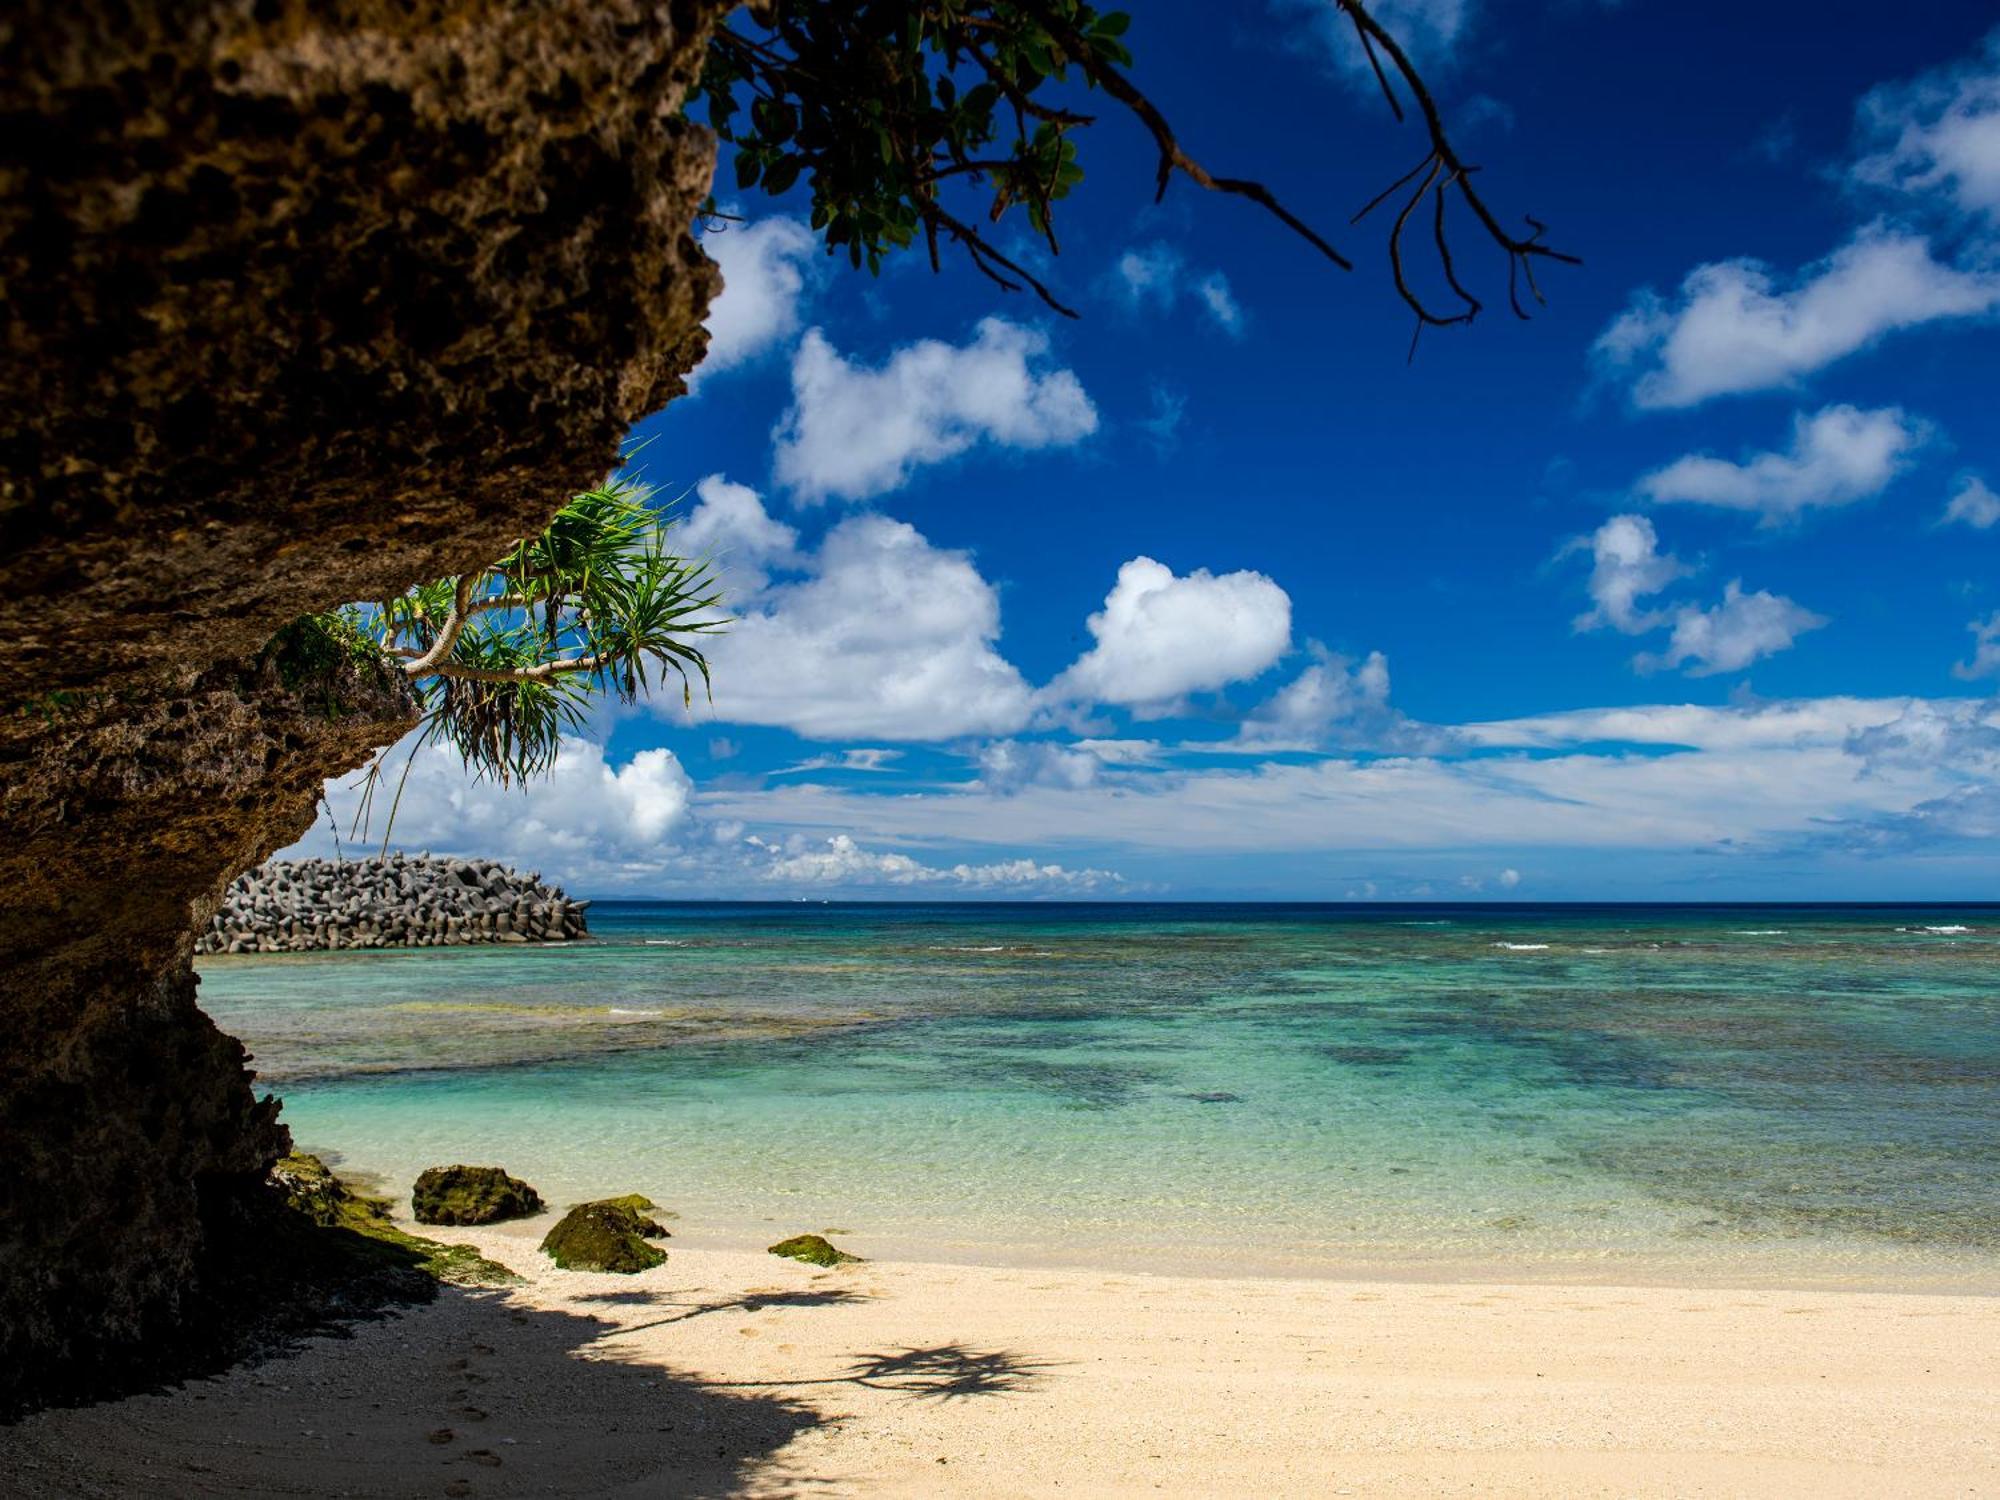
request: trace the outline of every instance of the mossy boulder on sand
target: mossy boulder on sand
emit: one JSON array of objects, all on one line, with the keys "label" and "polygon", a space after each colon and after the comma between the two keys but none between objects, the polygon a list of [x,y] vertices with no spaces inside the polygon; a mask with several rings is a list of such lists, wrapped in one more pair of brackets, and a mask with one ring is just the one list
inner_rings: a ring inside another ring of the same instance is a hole
[{"label": "mossy boulder on sand", "polygon": [[667,1259],[666,1252],[646,1243],[646,1234],[665,1235],[664,1229],[632,1208],[614,1200],[581,1204],[571,1208],[543,1239],[540,1247],[561,1269],[635,1274],[662,1264]]},{"label": "mossy boulder on sand", "polygon": [[859,1262],[862,1258],[837,1249],[824,1237],[814,1234],[802,1234],[782,1241],[768,1248],[768,1253],[823,1267]]},{"label": "mossy boulder on sand", "polygon": [[342,1254],[358,1264],[377,1260],[385,1266],[409,1269],[444,1282],[462,1285],[503,1285],[519,1279],[511,1270],[478,1254],[472,1247],[445,1244],[406,1233],[391,1221],[387,1201],[355,1192],[314,1155],[295,1153],[280,1160],[272,1169],[272,1180],[283,1194],[287,1206],[321,1229],[343,1231],[349,1236],[337,1242],[291,1243],[284,1254],[329,1257]]},{"label": "mossy boulder on sand", "polygon": [[533,1187],[499,1168],[461,1165],[427,1169],[417,1178],[412,1191],[412,1214],[419,1223],[472,1226],[531,1216],[543,1211],[545,1205]]}]

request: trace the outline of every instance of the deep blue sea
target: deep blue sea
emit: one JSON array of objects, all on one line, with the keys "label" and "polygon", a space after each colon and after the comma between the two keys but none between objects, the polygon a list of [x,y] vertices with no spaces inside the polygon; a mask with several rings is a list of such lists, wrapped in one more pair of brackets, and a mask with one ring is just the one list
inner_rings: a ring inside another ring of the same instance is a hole
[{"label": "deep blue sea", "polygon": [[641,1189],[682,1215],[677,1232],[728,1244],[834,1227],[865,1255],[1296,1274],[1820,1282],[2000,1288],[2000,907],[1754,907],[700,904],[598,902],[588,943],[204,960],[202,1002],[249,1046],[301,1144],[403,1188],[424,1165],[497,1161],[559,1200]]}]

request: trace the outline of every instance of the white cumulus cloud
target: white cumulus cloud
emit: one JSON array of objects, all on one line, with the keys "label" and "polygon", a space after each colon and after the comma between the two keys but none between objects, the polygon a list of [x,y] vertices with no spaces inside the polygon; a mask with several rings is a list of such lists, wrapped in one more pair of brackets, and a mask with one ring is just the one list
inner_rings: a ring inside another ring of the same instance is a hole
[{"label": "white cumulus cloud", "polygon": [[2000,307],[2000,273],[1959,268],[1937,261],[1923,236],[1878,225],[1863,230],[1828,258],[1785,283],[1766,265],[1746,258],[1704,265],[1689,273],[1672,300],[1643,291],[1597,340],[1592,352],[1602,372],[1630,383],[1633,402],[1643,408],[1686,408],[1717,396],[1786,387],[1893,332],[1933,322],[1981,315]]},{"label": "white cumulus cloud", "polygon": [[1686,456],[1639,479],[1636,489],[1651,501],[1696,503],[1755,513],[1768,525],[1794,519],[1807,509],[1845,506],[1881,493],[1927,438],[1926,427],[1895,408],[1865,410],[1842,404],[1795,417],[1790,445],[1784,452],[1762,452],[1737,463],[1704,454]]},{"label": "white cumulus cloud", "polygon": [[1738,670],[1793,644],[1798,636],[1829,622],[1789,599],[1763,591],[1744,593],[1738,580],[1727,584],[1721,603],[1705,608],[1689,602],[1648,605],[1646,601],[1695,571],[1661,549],[1652,523],[1642,516],[1623,515],[1610,518],[1591,536],[1574,540],[1559,555],[1588,550],[1594,562],[1588,585],[1594,608],[1576,617],[1572,626],[1579,631],[1609,627],[1631,636],[1671,627],[1671,638],[1663,652],[1636,655],[1632,664],[1642,672],[1683,667],[1691,677]]},{"label": "white cumulus cloud", "polygon": [[704,477],[695,487],[696,505],[676,523],[671,539],[679,555],[711,561],[718,568],[730,606],[762,591],[768,581],[768,568],[797,562],[798,531],[769,515],[756,491],[718,473]]},{"label": "white cumulus cloud", "polygon": [[[697,699],[697,713],[720,721],[779,726],[816,739],[930,740],[1014,732],[1026,722],[1032,705],[1030,687],[996,648],[1001,626],[998,594],[965,553],[935,547],[910,525],[869,513],[845,519],[829,531],[816,552],[795,559],[796,577],[787,577],[728,605],[737,618],[706,645],[714,681],[713,708]],[[737,535],[768,535],[745,507],[730,512]]]},{"label": "white cumulus cloud", "polygon": [[724,289],[711,305],[705,324],[711,334],[707,355],[689,380],[692,387],[721,372],[745,363],[790,338],[799,327],[799,305],[807,283],[807,268],[815,248],[815,238],[805,223],[777,216],[747,224],[727,224],[702,235],[702,247],[723,271]]},{"label": "white cumulus cloud", "polygon": [[[676,756],[665,747],[640,751],[622,766],[610,762],[601,743],[566,737],[549,775],[508,786],[473,778],[455,750],[435,742],[417,751],[398,799],[394,789],[404,771],[407,743],[384,754],[384,785],[372,800],[373,840],[392,832],[395,846],[444,854],[499,858],[526,869],[608,869],[630,863],[653,864],[678,845],[688,830],[693,784]],[[331,854],[334,848],[330,825],[348,837],[361,794],[357,777],[327,783],[328,816],[305,842],[311,853]],[[347,855],[369,852],[366,833],[356,833],[362,844],[348,843]],[[382,823],[391,800],[398,801],[392,830]]]},{"label": "white cumulus cloud", "polygon": [[1174,704],[1190,693],[1212,690],[1260,675],[1282,657],[1290,645],[1291,601],[1283,589],[1260,572],[1240,571],[1217,576],[1202,568],[1183,576],[1145,555],[1124,563],[1102,609],[1086,621],[1095,643],[1046,690],[1051,701],[1090,702],[1150,708]]},{"label": "white cumulus cloud", "polygon": [[[435,743],[416,752],[393,824],[393,848],[496,859],[555,880],[573,895],[618,891],[753,892],[778,887],[879,889],[922,886],[944,893],[1074,894],[1122,886],[1120,874],[1096,867],[1072,868],[1018,854],[988,862],[926,863],[904,853],[875,849],[846,832],[827,836],[746,834],[743,819],[701,815],[692,782],[670,749],[642,749],[621,766],[595,741],[569,737],[549,774],[507,787],[475,778],[455,752]],[[326,784],[327,815],[286,857],[342,855],[351,859],[373,852],[386,832],[380,822],[389,792],[377,791],[372,841],[336,843],[333,828],[348,833],[360,793],[355,777]],[[382,765],[391,787],[402,774],[407,744],[387,753]]]},{"label": "white cumulus cloud", "polygon": [[818,328],[807,331],[793,359],[793,402],[775,429],[774,474],[803,500],[864,499],[901,487],[918,468],[955,458],[982,443],[1022,450],[1072,446],[1097,430],[1098,413],[1074,372],[1049,362],[1049,341],[1045,333],[989,316],[964,346],[928,339],[899,349],[879,368],[866,367],[841,355]]}]

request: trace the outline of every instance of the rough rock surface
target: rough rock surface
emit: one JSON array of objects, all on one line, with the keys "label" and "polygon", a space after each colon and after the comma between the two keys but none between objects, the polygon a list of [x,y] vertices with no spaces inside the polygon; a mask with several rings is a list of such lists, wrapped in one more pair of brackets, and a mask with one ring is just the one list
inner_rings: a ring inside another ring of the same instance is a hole
[{"label": "rough rock surface", "polygon": [[220,906],[196,940],[196,953],[237,953],[573,940],[586,935],[585,902],[571,902],[559,889],[490,861],[413,857],[397,853],[378,859],[271,861],[231,882]]},{"label": "rough rock surface", "polygon": [[664,1227],[633,1210],[608,1200],[581,1204],[571,1208],[543,1239],[539,1248],[564,1270],[636,1274],[664,1263],[668,1259],[666,1252],[646,1243],[644,1236],[664,1237]]},{"label": "rough rock surface", "polygon": [[254,1098],[243,1052],[197,1009],[189,949],[225,882],[304,831],[318,786],[404,731],[414,710],[400,684],[275,635],[302,612],[386,592],[488,558],[608,469],[627,425],[675,395],[703,347],[699,321],[718,280],[687,231],[711,173],[712,146],[678,115],[718,0],[192,0],[171,7],[106,0],[19,0],[0,13],[0,382],[0,866],[0,1015],[11,1042],[0,1056],[0,1405],[115,1373],[143,1347],[153,1364],[190,1323],[221,1228],[287,1145],[272,1102]]},{"label": "rough rock surface", "polygon": [[417,1177],[412,1192],[412,1214],[419,1223],[475,1226],[535,1215],[543,1211],[544,1204],[534,1187],[499,1168],[461,1165],[427,1169]]},{"label": "rough rock surface", "polygon": [[251,652],[288,618],[488,560],[607,468],[629,424],[678,393],[700,347],[699,321],[718,280],[688,231],[712,170],[712,147],[677,111],[717,5],[696,0],[192,0],[169,6],[98,0],[17,0],[0,26],[0,261],[11,325],[0,345],[0,527],[0,640],[44,689],[107,684],[187,661],[193,627],[209,660]]}]

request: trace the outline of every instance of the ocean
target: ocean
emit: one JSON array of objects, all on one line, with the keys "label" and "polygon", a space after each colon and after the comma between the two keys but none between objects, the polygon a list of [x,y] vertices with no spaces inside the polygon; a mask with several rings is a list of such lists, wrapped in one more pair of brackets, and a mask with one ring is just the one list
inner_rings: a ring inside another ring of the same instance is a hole
[{"label": "ocean", "polygon": [[866,1256],[1250,1274],[2000,1288],[2000,907],[698,903],[603,902],[586,943],[202,960],[202,1003],[249,1047],[301,1145],[401,1191],[422,1167],[456,1161],[503,1164],[558,1202],[637,1189],[680,1214],[676,1233],[731,1246],[826,1229]]}]

